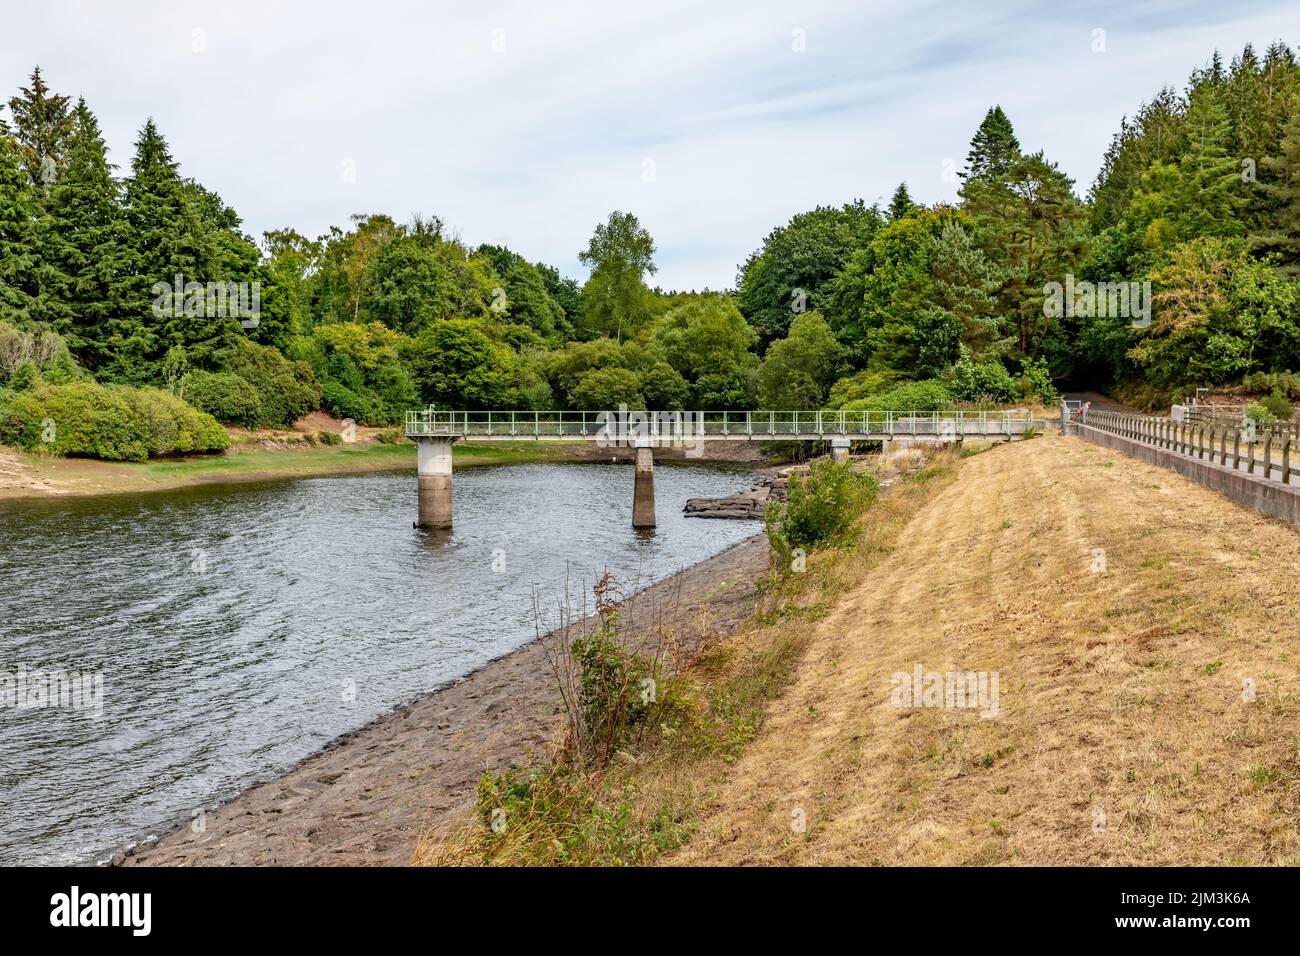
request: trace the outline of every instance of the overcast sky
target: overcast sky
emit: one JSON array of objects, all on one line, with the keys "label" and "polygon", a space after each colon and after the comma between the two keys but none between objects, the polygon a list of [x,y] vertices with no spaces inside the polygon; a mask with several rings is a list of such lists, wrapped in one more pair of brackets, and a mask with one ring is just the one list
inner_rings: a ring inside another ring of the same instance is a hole
[{"label": "overcast sky", "polygon": [[153,115],[182,168],[236,207],[251,234],[289,225],[313,236],[359,212],[438,214],[469,243],[495,242],[584,278],[576,257],[598,222],[614,209],[634,211],[657,241],[658,284],[675,289],[731,287],[739,265],[772,228],[816,204],[882,201],[905,179],[918,201],[952,200],[958,186],[944,170],[962,162],[974,129],[991,103],[1003,105],[1026,150],[1044,149],[1086,192],[1120,118],[1167,83],[1177,86],[1218,47],[1228,60],[1249,40],[1261,53],[1273,39],[1300,43],[1300,11],[1295,0],[1228,2],[922,2],[638,2],[426,3],[363,0],[175,2],[67,2],[7,3],[0,17],[0,88],[6,101],[38,62],[55,91],[85,96],[105,130],[113,162],[128,167],[136,132]]}]

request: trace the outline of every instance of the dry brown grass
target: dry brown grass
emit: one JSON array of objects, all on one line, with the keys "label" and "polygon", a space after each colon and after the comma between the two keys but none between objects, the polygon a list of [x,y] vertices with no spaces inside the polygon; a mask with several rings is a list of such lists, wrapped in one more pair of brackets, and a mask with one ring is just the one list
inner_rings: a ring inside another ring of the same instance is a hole
[{"label": "dry brown grass", "polygon": [[[829,614],[813,624],[793,685],[770,708],[765,725],[702,808],[699,831],[672,861],[699,864],[1293,864],[1300,861],[1297,795],[1300,782],[1300,682],[1296,667],[1299,534],[1169,472],[1071,438],[1052,436],[996,449],[961,462],[956,479],[915,515],[888,554],[867,547],[845,563],[854,583],[838,596]],[[890,704],[891,676],[920,662],[928,670],[982,670],[1000,673],[1001,717],[985,720],[973,711],[896,708]],[[1106,551],[1107,572],[1091,574],[1092,551]],[[759,627],[742,636],[750,644],[773,638]],[[806,833],[792,832],[794,810],[806,814]],[[1245,680],[1255,682],[1255,702],[1242,700]],[[1105,829],[1094,829],[1095,807],[1105,812]]]},{"label": "dry brown grass", "polygon": [[[848,552],[822,550],[808,556],[806,573],[769,581],[750,617],[727,638],[707,637],[681,672],[673,720],[643,745],[622,749],[613,762],[592,769],[572,768],[567,761],[540,768],[526,800],[513,803],[508,826],[498,838],[487,835],[485,814],[500,792],[452,826],[432,829],[423,835],[411,861],[416,865],[580,865],[647,864],[680,845],[694,831],[702,807],[714,800],[728,768],[761,730],[765,707],[789,686],[810,639],[852,582],[849,572],[860,572],[885,559],[908,523],[953,475],[953,455],[941,455],[922,481],[904,479],[870,509],[861,536]],[[899,469],[919,468],[925,457],[921,450],[900,451],[883,469],[884,476],[896,478]]]}]

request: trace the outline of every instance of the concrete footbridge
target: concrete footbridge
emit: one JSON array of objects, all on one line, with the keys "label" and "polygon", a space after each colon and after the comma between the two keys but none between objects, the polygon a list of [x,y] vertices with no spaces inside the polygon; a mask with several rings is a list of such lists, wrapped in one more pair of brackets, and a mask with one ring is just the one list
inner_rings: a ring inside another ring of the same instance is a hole
[{"label": "concrete footbridge", "polygon": [[452,526],[452,444],[457,441],[592,441],[603,447],[634,448],[633,527],[654,527],[653,452],[655,448],[684,448],[686,457],[702,457],[705,441],[785,441],[830,442],[834,459],[847,460],[852,441],[891,442],[901,440],[956,444],[968,436],[995,441],[1017,440],[1042,429],[1049,423],[1026,412],[1004,411],[901,412],[897,411],[631,411],[623,407],[616,411],[472,411],[429,409],[409,411],[404,432],[418,445],[418,527],[445,528]]}]

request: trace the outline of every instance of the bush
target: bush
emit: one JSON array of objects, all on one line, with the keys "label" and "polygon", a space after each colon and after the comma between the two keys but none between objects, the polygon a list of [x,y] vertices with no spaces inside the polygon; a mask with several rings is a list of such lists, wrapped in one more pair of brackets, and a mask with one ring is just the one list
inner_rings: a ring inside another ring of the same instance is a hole
[{"label": "bush", "polygon": [[1043,405],[1054,406],[1059,400],[1059,395],[1053,383],[1049,369],[1044,359],[1026,361],[1016,385],[1021,396],[1026,399],[1037,398]]},{"label": "bush", "polygon": [[917,382],[907,382],[875,396],[846,403],[843,407],[845,411],[894,411],[912,413],[949,410],[954,397],[943,384],[936,379]]},{"label": "bush", "polygon": [[402,428],[391,428],[379,432],[375,435],[375,439],[380,443],[389,445],[400,444],[406,441],[406,437]]},{"label": "bush", "polygon": [[342,444],[342,438],[340,434],[322,430],[317,433],[317,437],[321,444],[329,446],[336,446]]},{"label": "bush", "polygon": [[1280,391],[1285,397],[1292,399],[1300,399],[1300,374],[1291,372],[1271,373],[1261,373],[1247,375],[1242,381],[1242,386],[1245,391],[1252,393],[1259,393]]},{"label": "bush", "polygon": [[1261,400],[1260,404],[1276,419],[1289,422],[1294,416],[1294,409],[1287,396],[1279,387]]},{"label": "bush", "polygon": [[149,455],[153,456],[222,450],[230,445],[229,435],[214,417],[195,408],[170,393],[154,388],[132,388],[121,386],[108,386],[112,391],[119,392],[144,425]]},{"label": "bush", "polygon": [[522,387],[518,390],[520,408],[525,410],[546,411],[556,409],[557,403],[551,385],[543,379]]},{"label": "bush", "polygon": [[[86,373],[78,366],[69,353],[63,338],[56,333],[47,329],[38,328],[32,331],[25,331],[5,322],[0,322],[0,383],[8,382],[8,387],[18,390],[30,386],[34,379],[31,372],[38,372],[44,380],[53,384],[64,384],[88,377]],[[20,373],[24,376],[25,385],[14,384],[13,378]],[[23,371],[25,367],[30,367],[30,371]]]},{"label": "bush", "polygon": [[869,399],[872,395],[886,391],[897,382],[898,373],[891,369],[883,370],[862,370],[849,377],[839,379],[832,385],[827,402],[828,409],[843,409],[848,403]]},{"label": "bush", "polygon": [[321,391],[311,367],[304,361],[289,361],[277,349],[240,338],[237,345],[218,354],[220,370],[238,375],[256,390],[261,406],[260,414],[252,427],[289,427],[306,413],[318,407],[321,401]]},{"label": "bush", "polygon": [[944,375],[943,381],[955,400],[965,402],[978,402],[987,401],[1002,403],[1013,401],[1017,393],[1016,383],[1007,370],[1000,362],[977,363],[965,356]]},{"label": "bush", "polygon": [[154,389],[139,389],[127,386],[104,386],[87,380],[61,385],[38,384],[27,392],[12,393],[0,413],[0,441],[30,451],[44,450],[59,455],[83,456],[118,461],[142,461],[152,456],[177,453],[219,451],[229,446],[229,436],[216,420],[167,393]]},{"label": "bush", "polygon": [[387,415],[372,396],[357,393],[336,380],[327,380],[322,387],[321,400],[322,406],[339,418],[351,419],[356,423],[368,425],[381,425],[390,424]]},{"label": "bush", "polygon": [[690,387],[682,375],[666,362],[657,362],[641,375],[641,388],[647,403],[647,408],[654,410],[682,410],[690,394]]},{"label": "bush", "polygon": [[1276,417],[1265,405],[1258,403],[1251,403],[1245,407],[1245,416],[1258,424],[1267,424],[1276,421]]},{"label": "bush", "polygon": [[856,530],[858,516],[870,506],[878,494],[879,484],[873,475],[860,471],[850,462],[835,462],[825,459],[812,462],[806,478],[794,473],[789,482],[786,502],[770,501],[765,514],[765,528],[774,560],[783,568],[790,568],[795,548],[807,549],[844,540]]},{"label": "bush", "polygon": [[209,414],[219,421],[254,429],[263,418],[262,403],[259,393],[249,382],[238,375],[228,372],[213,373],[197,370],[186,375],[182,382],[182,393],[187,401],[198,409]]},{"label": "bush", "polygon": [[640,389],[640,380],[636,373],[628,369],[616,367],[607,367],[588,372],[582,378],[569,396],[571,407],[584,410],[613,410],[624,404],[633,409],[645,409],[645,400]]},{"label": "bush", "polygon": [[383,421],[366,421],[365,424],[380,425],[396,424],[403,421],[406,411],[419,405],[419,391],[409,371],[397,361],[380,366],[371,377],[372,388],[376,410],[382,414]]}]

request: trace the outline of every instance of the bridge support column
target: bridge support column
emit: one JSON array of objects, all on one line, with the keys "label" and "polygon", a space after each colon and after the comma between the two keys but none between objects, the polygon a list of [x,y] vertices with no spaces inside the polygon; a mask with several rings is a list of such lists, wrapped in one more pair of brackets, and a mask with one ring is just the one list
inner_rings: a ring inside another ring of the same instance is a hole
[{"label": "bridge support column", "polygon": [[455,437],[429,436],[416,437],[418,457],[418,516],[414,526],[422,528],[450,528],[452,524],[452,447]]},{"label": "bridge support column", "polygon": [[850,441],[846,438],[836,438],[831,440],[831,453],[833,462],[845,462],[849,461]]},{"label": "bridge support column", "polygon": [[638,438],[636,442],[634,492],[632,524],[634,528],[652,528],[656,526],[655,506],[653,480],[653,441],[648,438]]}]

